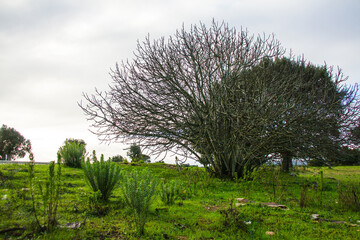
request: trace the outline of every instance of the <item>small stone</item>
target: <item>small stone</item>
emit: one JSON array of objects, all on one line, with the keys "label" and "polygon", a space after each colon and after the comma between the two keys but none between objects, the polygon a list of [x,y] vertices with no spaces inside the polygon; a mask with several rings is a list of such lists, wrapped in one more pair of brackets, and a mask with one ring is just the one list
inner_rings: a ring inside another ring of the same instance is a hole
[{"label": "small stone", "polygon": [[72,229],[77,229],[81,227],[82,225],[82,223],[80,222],[71,222],[73,223],[68,223],[62,226],[62,227]]},{"label": "small stone", "polygon": [[271,236],[275,235],[275,232],[270,231],[266,231],[265,234]]},{"label": "small stone", "polygon": [[319,220],[320,217],[324,217],[322,215],[318,214],[312,214],[311,217],[311,219],[315,220]]},{"label": "small stone", "polygon": [[236,198],[235,200],[238,202],[242,203],[246,203],[251,202],[250,200],[243,198]]},{"label": "small stone", "polygon": [[235,203],[235,207],[238,207],[246,205],[245,203]]}]

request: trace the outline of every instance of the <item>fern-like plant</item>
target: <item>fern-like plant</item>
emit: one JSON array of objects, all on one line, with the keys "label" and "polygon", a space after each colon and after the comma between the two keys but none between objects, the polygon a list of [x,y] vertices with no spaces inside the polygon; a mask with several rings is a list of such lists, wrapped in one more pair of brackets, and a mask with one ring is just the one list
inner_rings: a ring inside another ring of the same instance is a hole
[{"label": "fern-like plant", "polygon": [[106,202],[119,182],[121,178],[121,168],[116,164],[110,161],[105,161],[102,154],[99,162],[94,152],[92,157],[93,163],[91,163],[89,158],[87,158],[87,161],[83,161],[83,169],[86,181],[89,186],[90,186],[94,193],[100,191],[101,195],[101,200]]},{"label": "fern-like plant", "polygon": [[141,171],[134,170],[125,178],[122,185],[125,201],[132,211],[134,215],[134,220],[137,230],[139,234],[143,234],[146,221],[149,212],[149,208],[155,194],[158,181],[152,174],[148,169],[145,169]]}]

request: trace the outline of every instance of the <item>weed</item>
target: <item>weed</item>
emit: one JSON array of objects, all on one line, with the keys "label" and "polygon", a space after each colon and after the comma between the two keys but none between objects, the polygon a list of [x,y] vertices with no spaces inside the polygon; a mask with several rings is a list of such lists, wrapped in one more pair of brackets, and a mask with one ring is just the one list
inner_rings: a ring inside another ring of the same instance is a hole
[{"label": "weed", "polygon": [[[34,170],[34,163],[33,154],[31,153],[29,157],[30,158],[29,171],[29,176],[30,190],[34,215],[38,229],[41,231],[45,230],[49,232],[57,225],[57,219],[56,219],[61,189],[61,175],[60,152],[58,155],[57,171],[55,174],[55,163],[51,162],[49,165],[48,178],[43,185],[39,180],[38,185],[39,190],[42,208],[42,213],[39,215],[36,208],[36,202],[34,180],[35,175]],[[40,217],[42,214],[42,222]]]},{"label": "weed", "polygon": [[164,182],[161,184],[161,188],[159,193],[160,195],[160,197],[164,204],[168,205],[172,205],[178,197],[180,193],[181,189],[181,185],[180,182],[173,180],[168,182]]},{"label": "weed", "polygon": [[348,184],[339,184],[338,189],[338,202],[341,208],[347,210],[356,211],[360,211],[360,184],[350,183],[346,183]]},{"label": "weed", "polygon": [[144,230],[147,217],[149,212],[149,208],[155,194],[156,189],[158,181],[151,173],[148,169],[140,171],[134,170],[124,179],[123,185],[123,192],[125,201],[128,206],[132,210],[136,227],[139,234],[144,234]]},{"label": "weed", "polygon": [[220,211],[220,215],[221,214],[223,218],[222,221],[223,227],[232,229],[237,231],[241,230],[242,231],[247,231],[248,227],[246,223],[244,214],[243,214],[235,207],[234,209],[233,204],[233,198],[230,199],[230,204],[229,208]]}]

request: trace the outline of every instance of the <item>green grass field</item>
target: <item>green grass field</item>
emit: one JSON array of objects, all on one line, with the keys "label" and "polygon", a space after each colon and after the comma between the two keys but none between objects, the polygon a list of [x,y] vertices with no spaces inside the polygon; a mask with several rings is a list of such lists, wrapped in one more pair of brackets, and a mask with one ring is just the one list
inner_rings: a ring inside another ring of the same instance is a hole
[{"label": "green grass field", "polygon": [[[139,236],[135,230],[132,216],[123,200],[121,188],[117,188],[107,205],[102,206],[104,213],[100,214],[90,207],[89,198],[91,191],[85,182],[82,170],[65,167],[62,168],[63,186],[57,218],[60,225],[52,232],[34,232],[32,205],[29,189],[28,166],[17,164],[0,164],[0,233],[0,238],[7,239],[179,239],[183,240],[188,239],[360,239],[360,167],[306,168],[301,167],[292,174],[281,174],[274,168],[262,169],[252,175],[253,181],[236,180],[232,181],[212,178],[201,168],[193,167],[180,169],[173,165],[154,163],[135,166],[128,164],[119,164],[127,173],[134,169],[147,168],[162,181],[177,180],[182,184],[180,194],[173,205],[165,205],[158,194],[150,209],[150,215],[145,226],[145,235]],[[43,181],[47,177],[48,165],[35,165],[36,181]],[[80,228],[73,229],[64,227],[67,223],[81,223]],[[283,208],[265,206],[271,202],[281,204]],[[312,219],[312,214],[321,214],[317,219]],[[239,201],[238,197],[250,200],[245,204],[245,199]],[[322,178],[320,172],[324,172]]]}]

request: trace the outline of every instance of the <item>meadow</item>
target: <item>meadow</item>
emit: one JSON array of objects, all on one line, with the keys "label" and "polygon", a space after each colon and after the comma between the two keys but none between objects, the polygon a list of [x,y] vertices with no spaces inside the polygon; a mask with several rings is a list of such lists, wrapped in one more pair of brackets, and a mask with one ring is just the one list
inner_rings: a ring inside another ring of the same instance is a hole
[{"label": "meadow", "polygon": [[[130,164],[116,163],[122,168],[123,176],[138,169],[149,169],[152,176],[158,179],[159,184],[146,221],[144,234],[140,234],[136,231],[134,218],[125,201],[122,188],[123,180],[120,180],[119,187],[115,188],[107,203],[95,204],[92,200],[93,192],[86,183],[83,170],[63,166],[57,218],[57,227],[51,231],[35,231],[33,203],[29,189],[29,166],[25,164],[0,164],[0,238],[7,239],[178,239],[182,240],[193,239],[360,239],[360,166],[342,167],[297,167],[291,174],[279,172],[277,166],[266,166],[246,176],[249,180],[238,179],[228,180],[213,178],[202,168],[174,165],[162,163]],[[162,197],[165,190],[161,186],[169,181],[177,184],[177,190],[171,202],[164,202]],[[46,181],[49,169],[48,165],[34,165],[35,176],[33,181]],[[34,203],[40,205],[41,200]]]}]

